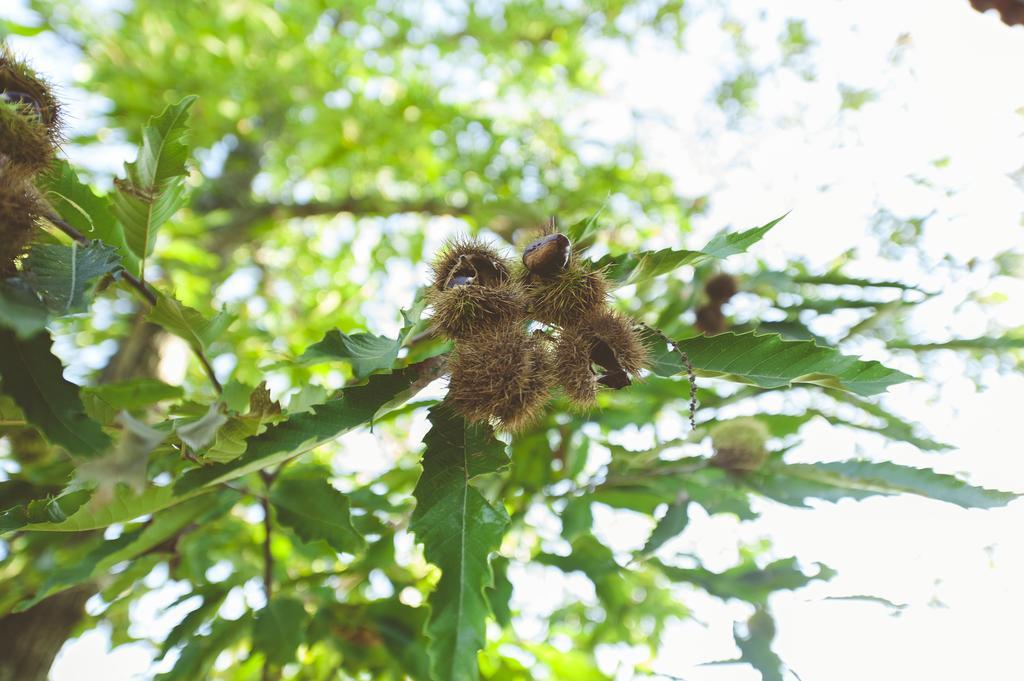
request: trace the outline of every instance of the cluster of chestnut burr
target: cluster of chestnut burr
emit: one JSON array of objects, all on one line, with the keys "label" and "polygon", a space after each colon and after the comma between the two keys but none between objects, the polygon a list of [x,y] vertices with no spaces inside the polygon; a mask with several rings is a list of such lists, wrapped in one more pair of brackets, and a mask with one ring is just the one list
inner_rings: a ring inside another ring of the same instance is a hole
[{"label": "cluster of chestnut burr", "polygon": [[60,107],[49,84],[25,63],[14,56],[5,45],[0,45],[0,278],[16,272],[16,262],[23,254],[33,235],[36,222],[45,211],[44,202],[33,184],[36,176],[50,168],[61,139]]},{"label": "cluster of chestnut burr", "polygon": [[610,285],[604,273],[574,252],[569,238],[550,227],[524,249],[520,262],[513,262],[489,244],[471,238],[446,243],[432,264],[433,278],[427,297],[433,309],[432,324],[435,332],[455,342],[448,366],[450,381],[447,399],[452,408],[470,422],[490,422],[505,431],[519,431],[539,420],[554,388],[559,388],[573,405],[582,409],[594,408],[600,388],[623,389],[640,375],[650,357],[633,320],[609,307]]}]

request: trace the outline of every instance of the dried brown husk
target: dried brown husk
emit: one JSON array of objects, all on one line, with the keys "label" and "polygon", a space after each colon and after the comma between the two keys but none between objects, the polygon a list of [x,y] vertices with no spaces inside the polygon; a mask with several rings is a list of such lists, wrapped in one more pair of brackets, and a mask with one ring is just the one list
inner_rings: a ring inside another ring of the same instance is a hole
[{"label": "dried brown husk", "polygon": [[458,343],[449,358],[450,383],[447,400],[455,411],[471,422],[492,422],[500,429],[511,432],[517,432],[535,423],[542,414],[549,395],[552,379],[550,355],[546,339],[540,335],[528,333],[521,323],[507,323],[486,330]]}]

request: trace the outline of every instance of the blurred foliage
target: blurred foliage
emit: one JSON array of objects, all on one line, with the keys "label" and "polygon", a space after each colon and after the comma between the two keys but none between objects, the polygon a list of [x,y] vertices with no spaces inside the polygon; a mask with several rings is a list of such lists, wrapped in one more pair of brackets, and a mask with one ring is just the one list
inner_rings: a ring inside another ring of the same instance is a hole
[{"label": "blurred foliage", "polygon": [[[529,0],[471,3],[137,0],[119,11],[71,0],[34,0],[41,29],[4,24],[0,31],[26,36],[53,31],[83,54],[81,87],[110,103],[102,129],[72,142],[98,152],[114,140],[142,143],[116,190],[103,175],[62,163],[40,185],[59,214],[95,243],[80,248],[51,226],[0,292],[0,451],[3,455],[0,611],[9,617],[85,584],[96,596],[75,632],[106,623],[117,643],[151,642],[163,679],[605,679],[594,649],[605,642],[645,646],[653,659],[668,623],[691,616],[687,589],[751,603],[753,615],[736,626],[737,660],[757,666],[765,679],[783,679],[784,663],[773,653],[769,595],[832,576],[824,565],[812,572],[763,546],[740,547],[741,563],[717,574],[675,548],[694,508],[753,519],[758,496],[786,504],[909,492],[968,506],[1000,506],[1015,496],[926,470],[869,460],[805,464],[784,461],[804,424],[818,420],[934,451],[946,448],[872,398],[909,375],[841,352],[868,341],[889,346],[897,359],[940,350],[1021,353],[1020,334],[967,339],[920,339],[906,332],[900,315],[933,295],[900,281],[872,281],[845,274],[846,261],[813,272],[796,255],[784,269],[758,263],[734,273],[739,304],[711,301],[703,285],[775,224],[722,234],[698,250],[688,237],[695,203],[678,194],[669,177],[648,167],[637,144],[595,141],[570,113],[600,100],[599,42],[632,43],[638,27],[680,45],[687,25],[680,2],[553,3]],[[418,291],[433,251],[451,234],[479,231],[509,248],[522,245],[550,214],[621,284],[614,303],[647,325],[655,362],[650,378],[625,390],[602,392],[598,410],[577,414],[557,395],[541,424],[507,441],[443,415],[439,384],[446,345],[426,335]],[[768,460],[756,471],[730,470],[711,457],[708,427],[747,407],[770,434]],[[524,638],[515,623],[531,615],[522,577],[526,569],[586,578],[593,593],[546,604],[541,633]],[[593,520],[597,506],[648,517],[651,533],[632,554],[611,547]],[[132,626],[134,602],[172,587],[181,589],[169,635],[156,641]],[[719,89],[718,104],[738,118],[755,103],[758,74],[745,62]],[[782,37],[785,59],[799,61],[812,43],[801,23],[791,23]],[[726,334],[703,336],[695,312],[714,302]],[[95,251],[91,275],[68,289],[69,264]],[[912,244],[923,223],[888,226],[895,246]],[[690,428],[688,361],[700,377],[694,430]],[[842,107],[856,109],[870,101],[870,92],[843,91]],[[818,321],[852,318],[840,334],[824,334]],[[651,443],[640,451],[622,446],[626,432]],[[151,288],[132,287],[125,274],[141,274]],[[735,48],[744,57],[742,27],[736,27]]]}]

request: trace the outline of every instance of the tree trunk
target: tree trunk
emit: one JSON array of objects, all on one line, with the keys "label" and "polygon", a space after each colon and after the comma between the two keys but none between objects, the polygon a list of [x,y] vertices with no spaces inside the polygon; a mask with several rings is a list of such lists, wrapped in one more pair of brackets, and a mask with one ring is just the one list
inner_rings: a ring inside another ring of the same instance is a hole
[{"label": "tree trunk", "polygon": [[[84,617],[84,604],[98,590],[95,584],[88,582],[49,597],[24,612],[8,614],[0,617],[0,681],[46,681],[55,657]],[[156,375],[162,329],[149,323],[139,314],[135,319],[132,329],[101,374],[100,383],[107,383]],[[37,450],[27,446],[15,446],[12,454],[18,462],[30,465],[29,461],[22,461],[21,456],[38,456]],[[48,447],[44,456],[54,456],[53,450]],[[33,432],[40,443],[41,438]]]},{"label": "tree trunk", "polygon": [[13,613],[0,618],[0,681],[46,681],[50,669],[57,654],[83,616],[85,603],[95,591],[93,585],[82,585],[57,594],[20,613]]}]

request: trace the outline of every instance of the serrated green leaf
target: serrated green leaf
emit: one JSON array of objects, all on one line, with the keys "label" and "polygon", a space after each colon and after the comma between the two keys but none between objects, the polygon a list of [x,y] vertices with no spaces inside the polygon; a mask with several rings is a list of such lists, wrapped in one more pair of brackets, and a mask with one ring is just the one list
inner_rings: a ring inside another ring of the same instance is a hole
[{"label": "serrated green leaf", "polygon": [[165,222],[183,205],[188,147],[183,141],[187,130],[188,111],[196,99],[193,95],[167,107],[159,116],[152,118],[143,130],[143,141],[139,148],[136,160],[125,164],[125,178],[115,182],[118,190],[112,197],[112,210],[124,228],[125,241],[129,249],[142,263],[140,268],[143,272],[145,260],[152,252],[158,228]]},{"label": "serrated green leaf", "polygon": [[274,597],[268,605],[257,613],[253,626],[253,648],[263,653],[271,664],[281,666],[293,661],[298,647],[305,639],[305,631],[310,619],[301,601],[286,597]]},{"label": "serrated green leaf", "polygon": [[65,160],[59,160],[52,172],[44,174],[37,182],[47,200],[62,218],[85,236],[98,239],[113,247],[121,257],[123,266],[131,272],[137,273],[139,269],[139,259],[129,248],[126,242],[123,228],[111,211],[108,197],[96,195],[91,187],[81,181],[76,172]]},{"label": "serrated green leaf", "polygon": [[321,363],[341,360],[349,363],[356,378],[362,378],[376,371],[391,368],[396,360],[401,346],[401,339],[392,339],[367,333],[346,334],[338,330],[330,330],[323,339],[306,349],[301,356],[296,359],[295,363],[302,366],[309,366]]},{"label": "serrated green leaf", "polygon": [[74,454],[85,456],[97,456],[109,447],[112,441],[96,422],[89,418],[81,401],[78,387],[64,379],[62,364],[50,351],[52,341],[48,333],[41,333],[29,339],[18,338],[12,331],[0,329],[0,375],[3,379],[4,391],[12,397],[25,414],[27,420],[39,429],[50,442],[64,447]]},{"label": "serrated green leaf", "polygon": [[[758,335],[754,332],[739,334],[726,333],[714,336],[699,336],[676,342],[678,348],[687,353],[697,375],[722,378],[765,388],[788,387],[795,383],[809,383],[847,391],[866,396],[882,393],[890,386],[912,379],[912,377],[874,361],[863,361],[840,353],[834,349],[819,346],[810,341],[787,341],[776,335]],[[652,371],[659,376],[672,376],[685,370],[680,354],[664,342],[664,337],[655,332],[652,336]]]},{"label": "serrated green leaf", "polygon": [[513,592],[513,586],[508,576],[509,559],[503,556],[497,555],[491,560],[494,580],[493,585],[486,591],[491,611],[499,625],[505,627],[510,626],[512,616],[510,603]]},{"label": "serrated green leaf", "polygon": [[1015,493],[974,486],[954,476],[888,462],[874,462],[863,460],[852,460],[840,462],[803,464],[786,464],[779,462],[770,462],[761,470],[746,477],[746,482],[759,493],[786,504],[803,507],[806,498],[813,497],[833,501],[843,498],[864,498],[869,496],[909,493],[955,504],[965,508],[989,508],[1003,506],[1020,496]]},{"label": "serrated green leaf", "polygon": [[0,328],[12,330],[20,339],[27,340],[44,330],[49,320],[49,314],[47,308],[31,289],[27,283],[20,279],[10,279],[6,281],[0,281]]},{"label": "serrated green leaf", "polygon": [[[125,522],[166,509],[203,494],[215,491],[211,488],[201,488],[176,495],[172,486],[155,486],[151,485],[139,493],[128,490],[121,491],[108,503],[100,505],[88,504],[77,504],[75,512],[65,513],[66,518],[56,519],[33,518],[25,527],[34,531],[76,532],[100,529],[116,523]],[[63,504],[75,499],[82,491],[68,492],[55,500]],[[91,491],[86,490],[86,494],[91,495]]]},{"label": "serrated green leaf", "polygon": [[431,614],[427,626],[431,675],[434,681],[472,681],[478,676],[477,653],[485,643],[485,622],[489,609],[485,589],[493,584],[489,555],[497,550],[509,521],[505,508],[492,506],[470,482],[474,477],[501,470],[508,462],[503,445],[495,439],[489,426],[468,425],[443,404],[430,410],[431,428],[424,440],[426,447],[422,460],[423,472],[413,492],[417,503],[410,526],[418,542],[423,544],[426,559],[441,569],[441,578],[429,599]]},{"label": "serrated green leaf", "polygon": [[[45,577],[42,585],[32,599],[24,602],[17,607],[16,611],[23,611],[52,595],[99,576],[121,561],[130,560],[146,552],[172,536],[193,521],[225,506],[224,500],[213,495],[194,499],[156,515],[151,522],[142,527],[124,533],[116,539],[104,541],[74,564],[56,566]],[[238,497],[232,493],[231,503]]]},{"label": "serrated green leaf", "polygon": [[604,270],[610,280],[621,286],[638,283],[668,273],[686,265],[695,266],[713,259],[720,259],[746,251],[752,245],[758,241],[785,216],[782,216],[760,227],[753,228],[742,232],[716,235],[701,251],[666,249],[606,256],[598,261],[595,266]]},{"label": "serrated green leaf", "polygon": [[593,242],[594,238],[599,231],[598,219],[607,206],[608,201],[607,197],[602,204],[595,212],[564,230],[564,234],[569,238],[573,248],[577,250],[583,249],[587,247]]},{"label": "serrated green leaf", "polygon": [[271,488],[270,499],[276,511],[279,522],[295,531],[306,542],[323,540],[337,552],[355,553],[366,543],[352,524],[348,497],[337,490],[321,477],[289,475],[278,479]]},{"label": "serrated green leaf", "polygon": [[33,245],[25,261],[25,276],[52,312],[58,315],[70,314],[85,311],[100,278],[121,268],[120,260],[114,248],[98,240],[94,240],[84,247],[73,241],[70,245],[40,243]]},{"label": "serrated green leaf", "polygon": [[207,319],[198,311],[181,303],[173,297],[158,293],[156,305],[149,311],[148,320],[161,326],[167,331],[185,340],[196,352],[205,353],[211,344],[220,338],[234,320],[233,316],[225,312],[218,313],[211,319]]},{"label": "serrated green leaf", "polygon": [[759,227],[752,228],[744,231],[731,233],[723,232],[718,234],[707,243],[701,251],[715,258],[721,259],[744,252],[764,237],[764,235],[788,215],[787,213]]}]

